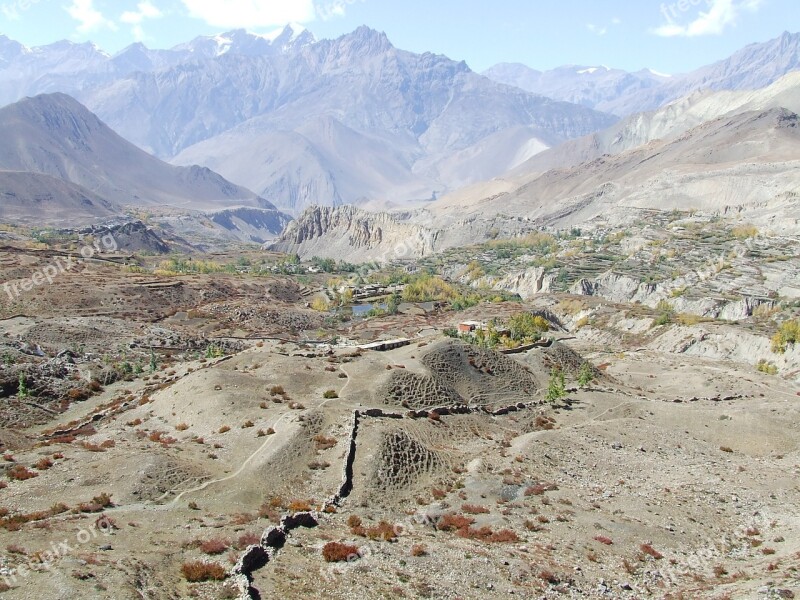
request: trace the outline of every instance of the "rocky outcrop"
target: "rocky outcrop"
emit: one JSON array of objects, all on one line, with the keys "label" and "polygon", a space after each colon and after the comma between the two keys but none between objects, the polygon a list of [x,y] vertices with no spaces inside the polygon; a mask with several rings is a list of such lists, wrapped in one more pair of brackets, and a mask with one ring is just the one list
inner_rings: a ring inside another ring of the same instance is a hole
[{"label": "rocky outcrop", "polygon": [[144,252],[156,254],[165,254],[170,252],[171,248],[150,228],[140,221],[135,221],[106,227],[94,227],[78,232],[84,234],[89,234],[98,239],[109,235],[115,246],[114,250],[121,252],[134,252],[139,253]]},{"label": "rocky outcrop", "polygon": [[291,216],[274,209],[266,209],[242,207],[217,212],[209,215],[212,221],[226,230],[242,241],[247,242],[264,243],[275,238],[291,220]]},{"label": "rocky outcrop", "polygon": [[[667,302],[676,313],[685,313],[718,319],[734,321],[751,317],[758,306],[765,305],[770,308],[776,304],[773,299],[753,296],[743,296],[737,299],[707,294],[687,296],[682,295],[686,286],[681,284],[697,284],[695,280],[683,279],[660,283],[641,282],[633,277],[609,271],[594,279],[581,279],[570,287],[569,292],[576,295],[597,296],[614,302],[627,303],[638,303],[654,308],[661,302]],[[729,291],[735,293],[735,288]]]},{"label": "rocky outcrop", "polygon": [[523,271],[512,273],[497,281],[492,285],[493,289],[517,294],[524,300],[528,300],[538,294],[550,292],[555,276],[551,273],[547,273],[543,267],[536,267]]},{"label": "rocky outcrop", "polygon": [[297,254],[302,257],[317,256],[352,261],[374,260],[385,261],[401,258],[414,258],[430,255],[436,250],[438,233],[420,225],[407,223],[388,213],[370,213],[352,206],[332,207],[315,206],[308,209],[296,220],[290,223],[275,242],[269,246],[270,250]]}]

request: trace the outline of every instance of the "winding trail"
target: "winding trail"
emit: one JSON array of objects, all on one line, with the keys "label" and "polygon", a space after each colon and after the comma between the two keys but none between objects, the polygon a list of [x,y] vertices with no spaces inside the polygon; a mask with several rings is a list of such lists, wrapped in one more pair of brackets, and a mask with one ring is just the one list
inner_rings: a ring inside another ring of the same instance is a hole
[{"label": "winding trail", "polygon": [[[237,478],[258,455],[272,444],[279,437],[276,429],[276,434],[270,437],[257,449],[252,454],[246,458],[237,470],[233,473],[222,478],[209,480],[198,486],[184,491],[180,493],[171,501],[164,506],[167,507],[174,507],[185,495],[195,493],[204,490],[212,485],[225,482]],[[291,413],[286,413],[277,420],[272,426],[273,429],[286,419],[295,416]]]},{"label": "winding trail", "polygon": [[[181,492],[172,500],[164,506],[166,508],[173,507],[186,495],[202,491],[213,485],[226,482],[238,478],[248,466],[256,457],[273,444],[276,439],[286,437],[286,429],[278,432],[277,428],[284,420],[293,418],[294,414],[287,412],[273,423],[271,427],[276,430],[276,434],[269,437],[263,444],[244,460],[237,470],[233,473],[221,478],[209,480],[195,487]],[[349,385],[351,380],[350,376],[342,366],[341,369],[348,377],[347,381],[338,394],[341,396]],[[339,398],[331,398],[324,401],[314,408],[317,410],[321,409],[328,403]]]}]

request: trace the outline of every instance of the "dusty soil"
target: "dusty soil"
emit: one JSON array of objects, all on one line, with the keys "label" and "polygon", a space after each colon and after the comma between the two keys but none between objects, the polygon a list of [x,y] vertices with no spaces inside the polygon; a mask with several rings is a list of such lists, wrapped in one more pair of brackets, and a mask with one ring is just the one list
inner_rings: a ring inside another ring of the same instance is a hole
[{"label": "dusty soil", "polygon": [[[6,476],[0,494],[0,587],[4,598],[142,599],[267,597],[302,598],[791,598],[800,593],[800,399],[793,379],[763,374],[734,356],[677,352],[658,331],[624,334],[620,319],[634,320],[641,308],[600,306],[593,324],[577,326],[562,296],[537,298],[537,306],[550,308],[563,325],[550,333],[562,342],[506,357],[447,339],[439,331],[464,319],[508,316],[533,304],[485,304],[462,313],[386,317],[353,323],[335,323],[304,307],[308,287],[291,279],[220,275],[157,278],[131,272],[118,264],[89,263],[2,306],[3,404],[0,441],[9,473],[35,475],[26,479]],[[234,565],[282,516],[313,510],[318,526],[294,529],[266,565],[253,569],[250,595],[238,588]],[[2,278],[23,279],[53,257],[29,252],[4,256]],[[182,568],[194,561],[220,565],[222,581],[189,582]],[[413,336],[411,344],[388,352],[360,351],[354,344],[382,337]],[[565,367],[567,395],[553,404],[544,400],[554,363]],[[354,546],[348,562],[326,562],[322,548],[331,541]],[[595,366],[595,380],[581,388],[575,379],[584,360]],[[335,347],[316,343],[336,336],[342,341]],[[20,398],[20,372],[30,392]],[[97,390],[88,385],[107,374]]]}]

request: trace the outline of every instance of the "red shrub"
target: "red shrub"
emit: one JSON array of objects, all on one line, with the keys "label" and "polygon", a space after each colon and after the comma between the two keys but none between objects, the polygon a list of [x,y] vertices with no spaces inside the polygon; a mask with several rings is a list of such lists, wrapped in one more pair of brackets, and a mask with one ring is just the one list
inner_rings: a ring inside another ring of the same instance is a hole
[{"label": "red shrub", "polygon": [[49,458],[46,457],[41,459],[35,464],[35,468],[39,470],[47,470],[53,466],[53,461]]},{"label": "red shrub", "polygon": [[21,481],[27,480],[38,476],[38,474],[28,469],[24,466],[19,464],[16,464],[8,469],[6,473],[9,479]]},{"label": "red shrub", "polygon": [[337,542],[328,542],[323,548],[323,556],[326,562],[342,562],[351,561],[359,557],[358,551],[358,547]]},{"label": "red shrub", "polygon": [[200,561],[185,562],[181,568],[182,573],[186,580],[190,582],[220,581],[225,579],[227,575],[226,571],[223,566],[217,563],[208,563]]},{"label": "red shrub", "polygon": [[474,519],[470,517],[466,517],[462,515],[446,514],[439,518],[436,524],[436,529],[443,531],[453,531],[462,529],[467,527],[474,523]]},{"label": "red shrub", "polygon": [[612,545],[613,541],[608,537],[600,535],[599,535],[592,538],[596,541],[602,544],[607,545]]},{"label": "red shrub", "polygon": [[559,488],[555,484],[551,483],[538,483],[534,485],[527,488],[525,492],[525,496],[537,495],[542,495],[546,492],[555,491]]},{"label": "red shrub", "polygon": [[199,547],[200,551],[209,555],[218,555],[223,553],[230,547],[230,543],[226,540],[215,538],[214,539],[204,540],[200,542]]},{"label": "red shrub", "polygon": [[377,526],[370,527],[366,529],[366,537],[372,540],[395,541],[397,537],[394,526],[386,521],[380,521]]},{"label": "red shrub", "polygon": [[478,505],[464,504],[461,508],[465,513],[472,514],[486,514],[490,512],[488,508]]},{"label": "red shrub", "polygon": [[644,553],[652,557],[657,560],[662,559],[664,555],[654,549],[650,544],[640,544],[640,550]]}]

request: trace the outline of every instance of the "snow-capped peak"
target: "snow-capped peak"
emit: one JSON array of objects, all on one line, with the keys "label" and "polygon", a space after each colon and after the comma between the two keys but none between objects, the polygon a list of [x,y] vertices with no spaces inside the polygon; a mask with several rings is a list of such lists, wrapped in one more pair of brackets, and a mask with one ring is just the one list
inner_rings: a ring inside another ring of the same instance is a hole
[{"label": "snow-capped peak", "polygon": [[299,38],[306,30],[305,26],[295,23],[290,23],[282,28],[280,28],[266,34],[255,34],[272,43],[284,34],[287,30],[291,32],[288,42],[293,42]]},{"label": "snow-capped peak", "polygon": [[648,67],[647,71],[653,75],[658,76],[656,77],[671,78],[672,76],[673,75],[659,72],[649,68]]},{"label": "snow-capped peak", "polygon": [[232,40],[222,35],[217,35],[210,38],[217,44],[216,56],[220,56],[228,52],[231,48],[233,44]]},{"label": "snow-capped peak", "polygon": [[590,67],[577,71],[578,74],[593,74],[599,70],[603,70],[607,72],[610,71],[609,67],[602,65],[598,67]]}]

